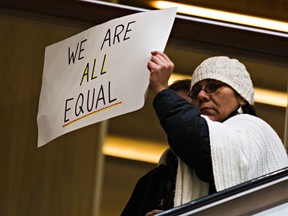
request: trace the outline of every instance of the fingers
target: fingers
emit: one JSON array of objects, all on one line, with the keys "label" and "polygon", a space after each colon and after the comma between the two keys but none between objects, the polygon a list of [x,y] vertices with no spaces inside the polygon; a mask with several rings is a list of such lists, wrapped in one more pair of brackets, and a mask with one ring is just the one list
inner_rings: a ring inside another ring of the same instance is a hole
[{"label": "fingers", "polygon": [[147,213],[145,216],[152,216],[161,212],[163,212],[163,210],[154,210],[152,211]]},{"label": "fingers", "polygon": [[166,61],[170,61],[171,63],[171,61],[168,56],[164,53],[159,51],[152,51],[151,53],[152,55],[156,55],[160,56],[166,60]]},{"label": "fingers", "polygon": [[152,56],[150,61],[148,62],[147,66],[151,73],[150,74],[150,85],[149,85],[151,90],[156,93],[156,94],[165,89],[168,88],[168,81],[174,69],[174,64],[165,53],[158,51],[155,51],[151,52]]},{"label": "fingers", "polygon": [[148,68],[153,71],[150,72],[153,72],[155,70],[167,70],[171,72],[174,70],[174,64],[165,53],[158,51],[154,51],[150,53],[152,54],[151,60],[148,64]]}]

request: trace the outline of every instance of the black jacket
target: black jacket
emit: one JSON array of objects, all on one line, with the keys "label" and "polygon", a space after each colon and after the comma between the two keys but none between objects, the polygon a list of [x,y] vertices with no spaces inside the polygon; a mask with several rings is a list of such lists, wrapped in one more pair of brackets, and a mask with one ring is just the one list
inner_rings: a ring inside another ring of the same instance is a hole
[{"label": "black jacket", "polygon": [[174,151],[177,156],[189,166],[195,170],[197,176],[202,180],[208,182],[213,183],[213,177],[211,153],[210,147],[209,132],[207,123],[198,110],[190,103],[178,95],[172,89],[167,89],[157,94],[154,100],[154,108],[157,114],[161,124],[167,135],[170,148]]},{"label": "black jacket", "polygon": [[[178,95],[174,90],[166,89],[155,96],[153,105],[162,126],[166,133],[171,150],[183,161],[189,166],[194,169],[198,178],[209,183],[210,187],[209,192],[210,194],[216,192],[213,177],[211,153],[208,126],[205,120],[194,106]],[[173,208],[173,204],[177,167],[177,161],[172,157],[168,157],[168,166],[162,165],[152,170],[144,176],[138,181],[130,198],[121,216],[137,215],[142,216],[155,209],[161,209],[165,210]]]},{"label": "black jacket", "polygon": [[160,209],[164,210],[168,209],[173,208],[174,191],[175,185],[176,169],[172,169],[165,165],[160,165],[154,169],[149,172],[141,178],[138,181],[129,200],[122,213],[121,216],[144,216],[146,213],[156,209]]}]

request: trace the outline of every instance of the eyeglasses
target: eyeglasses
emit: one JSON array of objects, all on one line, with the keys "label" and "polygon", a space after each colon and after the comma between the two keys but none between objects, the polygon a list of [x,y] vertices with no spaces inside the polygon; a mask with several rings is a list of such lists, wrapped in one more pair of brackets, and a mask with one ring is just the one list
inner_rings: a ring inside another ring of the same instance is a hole
[{"label": "eyeglasses", "polygon": [[207,93],[212,93],[216,91],[220,88],[226,84],[220,83],[208,83],[207,85],[203,87],[200,85],[199,84],[194,86],[190,92],[189,91],[188,95],[192,100],[197,99],[198,95],[202,89]]}]

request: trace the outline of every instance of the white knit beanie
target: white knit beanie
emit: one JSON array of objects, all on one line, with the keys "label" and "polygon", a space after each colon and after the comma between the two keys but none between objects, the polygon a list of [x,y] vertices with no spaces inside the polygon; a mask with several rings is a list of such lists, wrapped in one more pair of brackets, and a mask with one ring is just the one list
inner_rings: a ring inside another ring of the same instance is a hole
[{"label": "white knit beanie", "polygon": [[212,57],[207,59],[200,64],[195,70],[192,76],[191,89],[197,83],[205,79],[214,79],[222,82],[227,84],[231,87],[245,99],[249,104],[253,105],[254,101],[254,91],[252,81],[248,72],[245,66],[236,59],[231,59],[227,57],[223,56]]}]

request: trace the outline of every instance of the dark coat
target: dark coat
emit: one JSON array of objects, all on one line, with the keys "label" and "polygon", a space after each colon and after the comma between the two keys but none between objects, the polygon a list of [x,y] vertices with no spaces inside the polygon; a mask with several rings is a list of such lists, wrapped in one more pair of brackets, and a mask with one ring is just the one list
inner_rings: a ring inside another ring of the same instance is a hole
[{"label": "dark coat", "polygon": [[164,210],[168,209],[173,208],[174,191],[175,185],[176,169],[174,170],[165,165],[160,165],[154,169],[149,172],[141,178],[138,181],[129,200],[122,213],[121,216],[143,216],[147,213],[155,209],[160,209]]},{"label": "dark coat", "polygon": [[170,156],[167,159],[167,165],[161,165],[152,170],[139,179],[127,204],[121,215],[122,216],[143,216],[148,212],[157,209],[167,210],[173,207],[174,194],[177,169],[177,160],[173,159],[174,153],[189,166],[193,168],[200,179],[209,183],[210,185],[209,194],[216,192],[214,183],[210,145],[208,125],[205,119],[201,115],[199,111],[190,103],[178,95],[172,89],[166,89],[155,96],[153,105],[161,124],[167,135],[171,152]]}]

